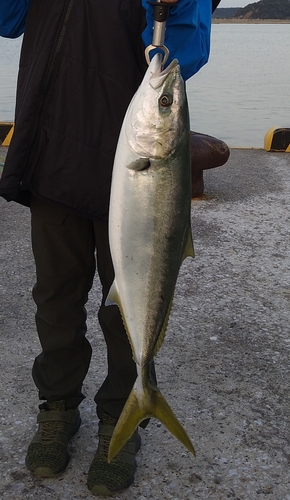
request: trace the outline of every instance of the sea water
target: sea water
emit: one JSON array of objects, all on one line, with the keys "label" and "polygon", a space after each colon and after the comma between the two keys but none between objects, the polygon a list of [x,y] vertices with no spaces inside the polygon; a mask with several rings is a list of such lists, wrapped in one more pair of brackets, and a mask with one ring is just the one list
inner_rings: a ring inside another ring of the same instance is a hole
[{"label": "sea water", "polygon": [[[210,61],[194,76],[186,82],[192,130],[212,135],[225,141],[229,146],[262,148],[265,134],[273,126],[290,127],[289,101],[290,97],[290,61],[289,57],[290,37],[290,24],[213,24],[212,29]],[[13,121],[15,101],[15,94],[21,39],[11,40],[0,38],[0,121]]]},{"label": "sea water", "polygon": [[212,34],[211,53],[209,61],[198,73],[187,82],[187,89],[191,121],[191,129],[197,131],[209,134],[224,140],[229,146],[246,147],[263,147],[265,133],[273,126],[290,127],[290,60],[289,56],[290,38],[290,24],[214,24],[212,28]]}]

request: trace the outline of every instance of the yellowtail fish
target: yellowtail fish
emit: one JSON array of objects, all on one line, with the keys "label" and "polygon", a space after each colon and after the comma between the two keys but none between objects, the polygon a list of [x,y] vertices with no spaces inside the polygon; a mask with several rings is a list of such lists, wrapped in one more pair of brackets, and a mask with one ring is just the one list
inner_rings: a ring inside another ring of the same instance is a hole
[{"label": "yellowtail fish", "polygon": [[140,422],[149,417],[157,418],[194,454],[194,448],[188,436],[151,378],[149,366],[164,339],[179,270],[183,260],[188,256],[194,256],[190,222],[191,196],[189,128],[188,108],[185,87],[177,60],[172,61],[166,69],[162,70],[161,55],[157,54],[153,57],[142,82],[128,108],[121,130],[114,162],[109,215],[109,239],[115,274],[115,278],[105,304],[117,304],[121,312],[137,369],[137,379],[115,428],[110,445],[108,457],[109,463],[131,436]]}]

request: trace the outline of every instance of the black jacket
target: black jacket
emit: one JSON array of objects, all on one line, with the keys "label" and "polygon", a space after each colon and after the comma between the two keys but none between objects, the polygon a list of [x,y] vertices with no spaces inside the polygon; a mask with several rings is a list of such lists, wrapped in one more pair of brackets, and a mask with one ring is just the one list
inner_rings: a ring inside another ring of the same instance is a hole
[{"label": "black jacket", "polygon": [[89,0],[85,2],[74,0],[31,0],[22,47],[18,80],[15,119],[15,130],[8,152],[0,187],[0,194],[8,200],[14,200],[29,206],[31,193],[57,204],[67,207],[90,218],[107,218],[112,168],[116,145],[122,121],[128,105],[142,79],[147,67],[141,35],[145,25],[145,13],[141,6],[141,0],[110,0],[110,4],[97,0]]},{"label": "black jacket", "polygon": [[212,0],[212,12],[214,12],[218,6],[221,0]]}]

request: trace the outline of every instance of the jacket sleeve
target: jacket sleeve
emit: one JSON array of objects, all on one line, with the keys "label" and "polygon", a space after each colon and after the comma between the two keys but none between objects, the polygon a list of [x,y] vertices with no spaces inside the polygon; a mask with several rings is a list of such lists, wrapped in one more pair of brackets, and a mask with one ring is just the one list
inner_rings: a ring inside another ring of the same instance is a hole
[{"label": "jacket sleeve", "polygon": [[[181,67],[182,77],[186,80],[196,73],[208,60],[210,49],[211,17],[212,15],[212,0],[179,0],[177,4],[171,8],[166,25],[165,40],[165,44],[169,51],[169,58],[167,64],[175,58],[177,58]],[[142,0],[143,7],[146,9],[146,17],[147,25],[142,34],[143,41],[146,47],[151,44],[153,32],[153,6],[148,4],[147,0]],[[153,50],[150,56],[154,54]]]},{"label": "jacket sleeve", "polygon": [[24,32],[26,17],[29,5],[30,0],[0,0],[0,36],[10,38],[17,38]]}]

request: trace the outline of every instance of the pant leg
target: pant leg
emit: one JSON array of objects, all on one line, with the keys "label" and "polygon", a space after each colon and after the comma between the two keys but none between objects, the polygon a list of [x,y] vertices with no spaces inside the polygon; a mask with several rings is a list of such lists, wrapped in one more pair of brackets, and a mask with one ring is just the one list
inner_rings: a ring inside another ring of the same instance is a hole
[{"label": "pant leg", "polygon": [[[108,374],[104,382],[97,393],[95,399],[97,406],[97,412],[100,419],[103,411],[108,413],[115,418],[119,417],[136,379],[137,374],[135,362],[133,361],[131,348],[123,323],[119,310],[117,306],[105,306],[104,304],[109,290],[114,278],[114,271],[109,247],[108,232],[108,228],[107,224],[94,221],[95,233],[95,237],[97,252],[97,266],[102,288],[103,297],[98,316],[107,346]],[[152,378],[156,381],[154,365],[152,362]],[[144,423],[144,427],[148,421]]]},{"label": "pant leg", "polygon": [[67,408],[74,408],[81,402],[84,397],[82,393],[82,384],[88,370],[91,357],[91,347],[85,336],[86,332],[86,313],[85,306],[92,283],[95,271],[95,247],[93,223],[87,219],[75,216],[62,208],[56,207],[34,198],[31,205],[32,223],[32,247],[35,259],[37,280],[33,292],[33,297],[37,306],[36,319],[37,330],[42,348],[42,352],[36,357],[33,367],[32,375],[39,392],[40,399],[46,399],[50,401],[65,399]]}]

